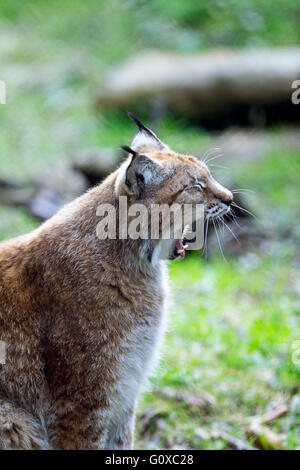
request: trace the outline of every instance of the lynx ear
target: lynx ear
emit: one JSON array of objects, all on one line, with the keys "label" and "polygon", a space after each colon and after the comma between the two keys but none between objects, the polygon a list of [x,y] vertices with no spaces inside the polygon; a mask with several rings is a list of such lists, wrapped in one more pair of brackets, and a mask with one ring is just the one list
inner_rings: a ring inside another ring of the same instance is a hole
[{"label": "lynx ear", "polygon": [[129,112],[128,115],[133,122],[138,126],[138,131],[131,144],[132,149],[140,153],[141,152],[157,151],[161,150],[168,149],[168,146],[163,143],[156,135],[154,132],[142,124],[141,121],[136,118],[133,114]]},{"label": "lynx ear", "polygon": [[159,183],[164,177],[164,172],[162,167],[159,163],[144,155],[140,154],[131,148],[126,146],[122,146],[123,150],[124,150],[132,155],[132,158],[126,170],[124,182],[126,191],[126,193],[140,195],[145,188],[147,186]]}]

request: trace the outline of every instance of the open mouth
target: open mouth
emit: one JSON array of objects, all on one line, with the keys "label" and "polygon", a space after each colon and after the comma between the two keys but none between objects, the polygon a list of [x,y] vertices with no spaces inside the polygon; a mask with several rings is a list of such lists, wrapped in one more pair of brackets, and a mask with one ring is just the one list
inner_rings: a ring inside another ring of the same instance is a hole
[{"label": "open mouth", "polygon": [[186,251],[187,246],[188,246],[184,241],[183,239],[177,239],[175,242],[175,243],[172,255],[170,258],[171,259],[175,259],[179,257],[180,257],[183,259],[184,259]]},{"label": "open mouth", "polygon": [[[186,258],[185,257],[187,247],[188,248],[187,240],[184,236],[180,239],[176,239],[170,256],[169,257],[170,260],[173,260],[179,257],[182,259]],[[211,209],[208,210],[206,214],[208,219],[213,219],[217,217],[222,216],[229,212],[231,207],[226,204],[223,204],[222,207],[215,207]]]}]

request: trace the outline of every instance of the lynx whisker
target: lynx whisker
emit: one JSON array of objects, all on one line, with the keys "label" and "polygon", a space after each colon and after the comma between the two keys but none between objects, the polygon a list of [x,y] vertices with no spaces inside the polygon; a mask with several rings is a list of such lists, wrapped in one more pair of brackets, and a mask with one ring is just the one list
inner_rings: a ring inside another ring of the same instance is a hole
[{"label": "lynx whisker", "polygon": [[235,234],[231,229],[227,223],[226,225],[226,223],[223,218],[224,217],[220,217],[220,219],[223,224],[223,226],[225,226],[232,235],[235,240],[240,244],[240,242]]},{"label": "lynx whisker", "polygon": [[205,161],[206,166],[207,165],[212,161],[216,159],[220,158],[224,155],[220,153],[221,154],[218,154],[212,157]]},{"label": "lynx whisker", "polygon": [[207,159],[213,154],[213,152],[222,150],[219,148],[210,148],[212,149],[208,149],[204,154],[203,158],[200,160],[204,163],[206,163]]},{"label": "lynx whisker", "polygon": [[237,189],[235,189],[231,190],[232,193],[237,194],[255,194],[255,191],[247,189],[239,188]]},{"label": "lynx whisker", "polygon": [[237,227],[241,229],[242,228],[240,224],[238,222],[237,217],[234,212],[233,212],[231,208],[230,207],[229,213],[228,211],[227,215],[230,219],[232,221],[236,224]]},{"label": "lynx whisker", "polygon": [[251,212],[240,206],[234,202],[232,202],[232,206],[236,207],[242,211],[243,211],[251,216],[256,219],[258,218]]},{"label": "lynx whisker", "polygon": [[225,262],[226,261],[227,263],[227,260],[224,254],[220,240],[217,229],[215,223],[214,219],[212,219],[212,220],[214,227],[215,231],[219,246],[222,256]]}]

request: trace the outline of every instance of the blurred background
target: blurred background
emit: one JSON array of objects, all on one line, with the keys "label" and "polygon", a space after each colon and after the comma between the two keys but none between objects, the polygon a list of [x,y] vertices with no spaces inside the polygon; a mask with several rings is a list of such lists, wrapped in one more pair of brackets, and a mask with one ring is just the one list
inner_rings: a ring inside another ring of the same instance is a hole
[{"label": "blurred background", "polygon": [[174,150],[210,160],[209,166],[220,181],[236,191],[236,201],[243,209],[235,208],[237,220],[227,220],[228,227],[219,227],[222,254],[214,230],[210,232],[207,253],[190,254],[185,260],[169,265],[172,299],[169,324],[161,364],[143,396],[138,408],[136,448],[205,449],[267,448],[300,448],[300,223],[300,105],[292,103],[292,82],[300,78],[300,5],[298,0],[216,0],[197,2],[193,0],[88,0],[84,2],[77,0],[2,0],[0,6],[0,79],[5,82],[7,91],[6,105],[0,105],[0,240],[31,231],[58,210],[60,206],[102,180],[123,158],[118,148],[130,143],[136,129],[124,111],[136,112]]}]

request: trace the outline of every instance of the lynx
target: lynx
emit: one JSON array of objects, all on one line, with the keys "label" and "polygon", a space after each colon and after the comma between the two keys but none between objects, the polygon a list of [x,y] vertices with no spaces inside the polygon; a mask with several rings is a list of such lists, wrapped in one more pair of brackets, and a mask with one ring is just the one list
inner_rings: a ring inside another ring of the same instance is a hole
[{"label": "lynx", "polygon": [[166,261],[184,256],[186,247],[183,239],[157,240],[109,238],[100,240],[96,233],[98,221],[97,208],[102,204],[109,204],[118,208],[118,196],[127,196],[129,207],[138,201],[148,208],[153,204],[203,204],[206,216],[212,218],[228,211],[233,198],[232,193],[215,181],[206,165],[192,156],[179,154],[171,150],[149,129],[131,115],[139,129],[130,147],[125,147],[129,154],[123,164],[102,183],[63,208],[53,217],[31,233],[0,244],[0,340],[6,345],[5,364],[0,364],[0,448],[5,449],[132,449],[135,407],[143,384],[156,362],[158,348],[165,329],[168,293],[166,270]]}]

